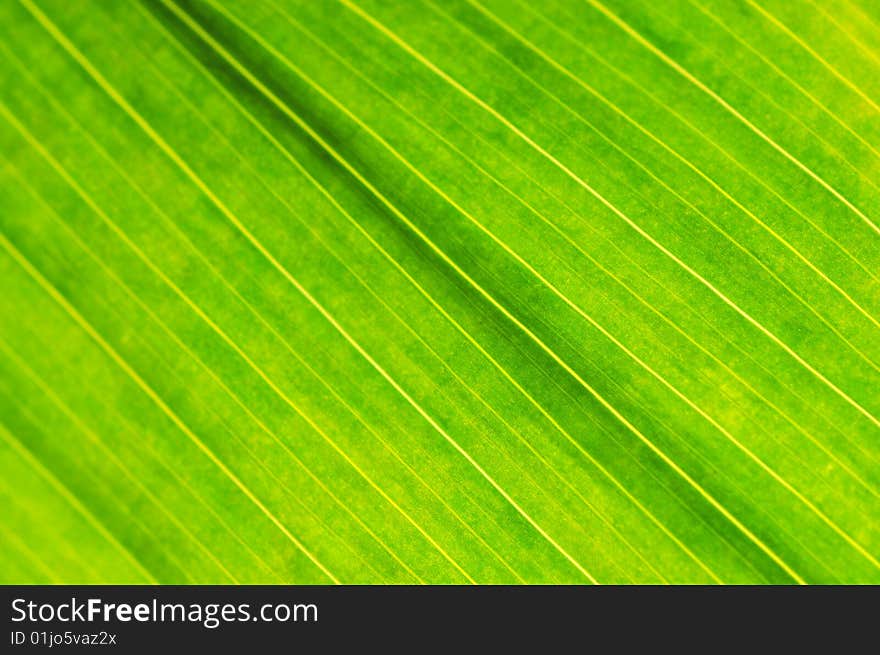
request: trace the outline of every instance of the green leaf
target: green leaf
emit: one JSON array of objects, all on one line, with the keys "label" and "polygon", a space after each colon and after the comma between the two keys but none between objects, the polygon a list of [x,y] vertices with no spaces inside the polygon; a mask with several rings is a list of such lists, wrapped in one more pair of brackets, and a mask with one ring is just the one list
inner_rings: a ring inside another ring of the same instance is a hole
[{"label": "green leaf", "polygon": [[23,0],[0,4],[0,313],[0,456],[2,460],[1,583],[879,583],[880,567],[880,11],[865,0],[845,0],[830,8],[814,0],[553,0],[424,0],[144,0]]}]

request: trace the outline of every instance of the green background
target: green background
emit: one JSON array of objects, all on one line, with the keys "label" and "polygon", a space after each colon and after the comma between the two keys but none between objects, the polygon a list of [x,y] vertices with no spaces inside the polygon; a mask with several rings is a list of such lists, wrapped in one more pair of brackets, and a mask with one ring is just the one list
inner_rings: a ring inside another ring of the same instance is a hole
[{"label": "green background", "polygon": [[130,1],[6,0],[0,11],[0,583],[879,583],[880,569],[880,6],[872,0],[552,0]]}]

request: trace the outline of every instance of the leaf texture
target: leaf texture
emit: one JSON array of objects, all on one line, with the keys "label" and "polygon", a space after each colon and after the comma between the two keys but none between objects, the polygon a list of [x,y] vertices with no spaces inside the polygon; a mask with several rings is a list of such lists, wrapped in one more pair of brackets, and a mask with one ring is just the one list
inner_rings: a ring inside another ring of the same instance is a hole
[{"label": "leaf texture", "polygon": [[832,7],[814,0],[551,0],[418,0],[143,0],[19,0],[0,4],[0,268],[0,433],[3,583],[879,583],[880,558],[880,8],[867,0],[843,0]]}]

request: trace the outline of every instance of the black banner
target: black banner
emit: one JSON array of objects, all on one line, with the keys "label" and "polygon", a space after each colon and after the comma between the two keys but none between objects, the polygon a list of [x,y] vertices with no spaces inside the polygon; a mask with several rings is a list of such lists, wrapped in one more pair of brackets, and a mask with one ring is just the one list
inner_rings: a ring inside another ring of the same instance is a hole
[{"label": "black banner", "polygon": [[350,646],[408,652],[484,648],[542,652],[628,652],[634,649],[684,648],[711,652],[720,647],[762,652],[771,646],[789,652],[796,643],[828,648],[830,652],[876,651],[880,587],[491,587],[293,586],[247,587],[215,586],[191,587],[63,586],[57,587],[1,586],[6,628],[0,651],[13,653],[40,650],[84,650],[88,652],[203,652],[214,647],[222,651],[293,652],[303,648],[327,653]]}]

